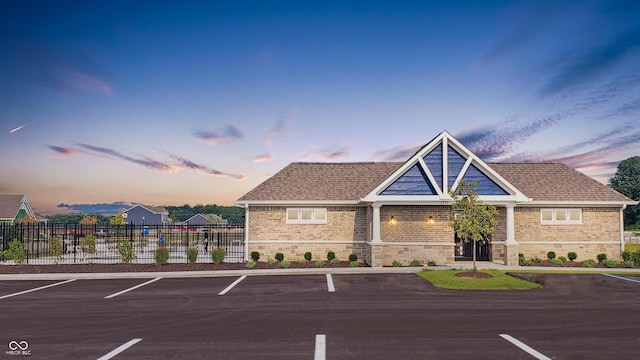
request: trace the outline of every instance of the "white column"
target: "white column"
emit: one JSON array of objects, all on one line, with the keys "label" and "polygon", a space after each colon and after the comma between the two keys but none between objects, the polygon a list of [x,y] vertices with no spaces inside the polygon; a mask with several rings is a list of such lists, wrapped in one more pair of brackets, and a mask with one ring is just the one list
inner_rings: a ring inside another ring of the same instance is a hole
[{"label": "white column", "polygon": [[245,259],[247,262],[250,258],[249,257],[249,205],[245,203],[245,239],[244,243]]},{"label": "white column", "polygon": [[624,231],[624,210],[626,209],[626,205],[623,205],[620,210],[619,221],[620,235],[620,239],[621,245],[620,243],[621,249],[621,255],[625,248]]},{"label": "white column", "polygon": [[509,203],[506,207],[506,245],[517,245],[515,238],[515,228],[514,211],[515,205]]},{"label": "white column", "polygon": [[371,243],[374,244],[381,244],[382,242],[380,236],[380,211],[381,205],[379,204],[373,204],[372,206],[373,210],[372,237]]}]

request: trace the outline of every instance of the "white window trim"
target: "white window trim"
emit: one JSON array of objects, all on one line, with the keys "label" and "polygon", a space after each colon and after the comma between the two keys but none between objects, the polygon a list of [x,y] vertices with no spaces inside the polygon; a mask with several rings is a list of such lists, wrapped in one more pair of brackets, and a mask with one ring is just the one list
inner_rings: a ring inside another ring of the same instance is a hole
[{"label": "white window trim", "polygon": [[[287,224],[327,224],[327,219],[328,213],[326,208],[308,208],[305,207],[301,208],[286,208],[285,213],[285,219]],[[302,210],[311,210],[312,215],[310,220],[302,220]],[[289,219],[288,215],[291,210],[297,210],[298,214],[297,219]],[[316,219],[316,210],[321,210],[325,213],[324,219]]]},{"label": "white window trim", "polygon": [[[578,208],[540,208],[540,221],[541,225],[583,225],[582,216],[582,209]],[[570,220],[570,210],[580,210],[580,216],[579,220]],[[552,212],[552,220],[543,220],[542,215],[544,210]],[[565,220],[556,220],[556,212],[565,212]]]}]

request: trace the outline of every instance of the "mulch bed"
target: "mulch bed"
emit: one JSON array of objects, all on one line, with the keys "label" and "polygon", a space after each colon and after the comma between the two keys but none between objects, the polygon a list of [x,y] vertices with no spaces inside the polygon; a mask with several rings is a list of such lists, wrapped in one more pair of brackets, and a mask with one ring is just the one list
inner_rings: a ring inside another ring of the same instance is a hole
[{"label": "mulch bed", "polygon": [[472,278],[481,279],[493,278],[493,275],[486,273],[478,271],[474,272],[475,271],[463,271],[465,272],[460,272],[455,274],[456,277]]},{"label": "mulch bed", "polygon": [[[128,272],[165,272],[188,271],[242,270],[246,270],[246,263],[225,263],[216,265],[212,263],[196,263],[192,264],[184,263],[169,263],[164,265],[158,266],[154,264],[70,264],[32,265],[28,264],[20,265],[0,265],[0,274],[27,274],[50,273],[105,273]],[[265,262],[258,262],[253,269],[280,269],[281,267],[279,263],[270,264]],[[306,263],[296,262],[291,262],[290,268],[316,268],[314,260]],[[350,261],[342,261],[333,265],[327,261],[323,268],[331,268],[350,267]],[[367,267],[369,266],[360,262],[359,266]]]}]

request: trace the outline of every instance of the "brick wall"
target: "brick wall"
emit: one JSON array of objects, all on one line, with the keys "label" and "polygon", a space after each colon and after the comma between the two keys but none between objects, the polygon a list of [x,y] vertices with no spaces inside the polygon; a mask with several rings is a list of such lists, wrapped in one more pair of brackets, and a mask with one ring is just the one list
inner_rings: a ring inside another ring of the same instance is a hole
[{"label": "brick wall", "polygon": [[[448,218],[451,213],[451,206],[382,206],[380,213],[381,226],[380,233],[382,242],[445,242],[454,244],[454,234]],[[427,221],[431,215],[434,220],[434,225],[429,225]],[[391,216],[394,216],[395,224],[391,224]]]},{"label": "brick wall", "polygon": [[555,251],[557,256],[566,256],[569,251],[577,252],[578,257],[577,261],[589,259],[596,259],[596,255],[600,253],[606,253],[609,259],[621,260],[619,217],[619,208],[582,208],[582,224],[570,225],[541,225],[540,220],[540,208],[516,207],[515,212],[515,234],[516,240],[519,244],[519,252],[528,258],[537,256],[542,259],[547,259],[546,252]]},{"label": "brick wall", "polygon": [[286,224],[286,207],[276,206],[272,207],[249,207],[249,251],[259,251],[262,259],[273,258],[276,252],[284,253],[286,259],[292,261],[302,260],[304,253],[308,251],[312,252],[313,258],[319,260],[326,260],[327,251],[335,251],[337,259],[346,260],[351,253],[355,253],[361,259],[367,257],[365,253],[368,249],[365,245],[370,231],[368,223],[370,208],[357,206],[349,207],[327,207],[327,224]]}]

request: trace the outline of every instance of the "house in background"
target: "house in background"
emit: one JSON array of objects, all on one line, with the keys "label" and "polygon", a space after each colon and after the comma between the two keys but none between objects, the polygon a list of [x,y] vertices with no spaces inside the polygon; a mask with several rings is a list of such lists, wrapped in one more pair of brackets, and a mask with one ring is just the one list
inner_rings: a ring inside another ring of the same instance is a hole
[{"label": "house in background", "polygon": [[136,205],[128,209],[124,210],[123,215],[126,223],[131,224],[142,224],[151,225],[166,224],[170,221],[168,211],[163,207],[157,207],[142,205]]},{"label": "house in background", "polygon": [[29,204],[25,195],[0,195],[0,222],[7,222],[12,224],[26,218],[33,219],[38,219]]},{"label": "house in background", "polygon": [[201,214],[199,213],[182,222],[182,224],[187,225],[227,225],[229,220],[223,219],[219,215],[212,214]]},{"label": "house in background", "polygon": [[477,256],[482,260],[518,265],[518,256],[546,258],[547,251],[554,251],[561,257],[572,251],[578,253],[578,260],[595,259],[597,254],[605,252],[610,259],[620,259],[624,244],[623,233],[623,209],[638,203],[566,165],[555,163],[486,163],[447,132],[443,132],[403,162],[329,163],[292,163],[237,200],[246,210],[245,234],[246,238],[246,252],[257,251],[269,259],[280,251],[290,260],[301,259],[308,250],[317,258],[325,258],[327,251],[334,251],[339,259],[347,259],[352,252],[371,266],[389,266],[395,261],[407,264],[414,260],[443,264],[472,258],[471,248],[455,236],[450,221],[453,200],[449,193],[457,188],[461,180],[478,182],[476,190],[481,201],[498,207],[498,223],[491,237],[477,246]]}]

